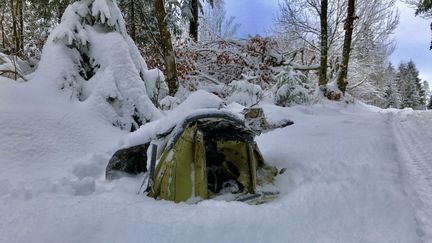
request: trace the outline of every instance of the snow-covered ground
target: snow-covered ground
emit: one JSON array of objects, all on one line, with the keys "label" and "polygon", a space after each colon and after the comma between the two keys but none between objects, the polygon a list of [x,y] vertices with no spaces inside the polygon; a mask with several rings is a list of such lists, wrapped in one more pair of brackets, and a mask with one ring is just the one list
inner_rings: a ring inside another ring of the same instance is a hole
[{"label": "snow-covered ground", "polygon": [[399,112],[393,122],[393,130],[396,136],[397,144],[400,149],[401,159],[404,163],[401,163],[404,173],[404,178],[406,182],[408,195],[413,199],[412,203],[416,211],[416,217],[419,227],[418,232],[423,238],[425,242],[432,242],[432,111],[427,112],[409,111]]},{"label": "snow-covered ground", "polygon": [[111,182],[104,181],[104,169],[110,157],[128,134],[110,125],[100,114],[84,104],[68,99],[41,85],[19,84],[1,78],[0,90],[0,242],[215,242],[432,242],[432,145],[431,112],[395,111],[384,111],[360,104],[326,103],[307,107],[281,108],[270,105],[263,106],[269,119],[291,118],[296,124],[261,135],[257,140],[263,154],[268,163],[287,170],[276,182],[282,194],[274,201],[256,207],[242,203],[210,200],[193,205],[156,200],[137,194],[142,178],[126,178]]}]

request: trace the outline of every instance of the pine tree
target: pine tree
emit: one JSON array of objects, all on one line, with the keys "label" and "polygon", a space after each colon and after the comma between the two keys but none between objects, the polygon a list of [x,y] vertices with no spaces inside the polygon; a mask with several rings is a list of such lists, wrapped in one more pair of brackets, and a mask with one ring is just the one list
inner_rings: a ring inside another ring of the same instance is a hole
[{"label": "pine tree", "polygon": [[413,61],[411,59],[407,64],[401,63],[399,67],[398,80],[399,91],[401,95],[401,108],[412,108],[417,110],[425,108],[424,102],[422,96],[424,96],[424,91],[422,91],[421,82],[420,78],[418,77],[419,73]]},{"label": "pine tree", "polygon": [[64,13],[61,23],[52,31],[44,48],[39,66],[34,76],[34,80],[42,80],[70,95],[70,97],[86,103],[98,110],[112,124],[126,130],[134,130],[144,123],[160,118],[161,114],[156,105],[168,92],[162,73],[157,70],[149,70],[137,47],[127,32],[124,20],[115,0],[80,0],[68,6]]},{"label": "pine tree", "polygon": [[428,103],[427,109],[432,110],[432,96],[430,96],[429,105]]},{"label": "pine tree", "polygon": [[390,63],[386,70],[385,71],[384,75],[387,81],[386,82],[385,88],[384,93],[385,91],[384,99],[385,97],[385,103],[384,107],[387,108],[400,108],[401,103],[401,99],[397,85],[396,74],[396,72],[391,63]]}]

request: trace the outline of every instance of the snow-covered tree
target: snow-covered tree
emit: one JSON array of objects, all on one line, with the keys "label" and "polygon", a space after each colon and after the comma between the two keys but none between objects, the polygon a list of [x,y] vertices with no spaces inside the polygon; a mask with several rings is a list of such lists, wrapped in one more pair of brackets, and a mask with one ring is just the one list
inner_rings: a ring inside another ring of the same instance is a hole
[{"label": "snow-covered tree", "polygon": [[427,109],[432,110],[432,96],[430,96],[429,102],[427,108]]},{"label": "snow-covered tree", "polygon": [[311,84],[308,83],[307,77],[298,71],[294,71],[290,66],[286,70],[282,71],[275,76],[276,83],[271,89],[274,94],[274,104],[281,106],[289,106],[301,104],[308,104],[312,101],[313,97],[313,93],[315,89],[311,89]]},{"label": "snow-covered tree", "polygon": [[423,89],[425,90],[425,94],[427,98],[428,97],[432,95],[432,91],[430,90],[430,86],[428,82],[429,81],[424,80],[426,81],[423,81]]},{"label": "snow-covered tree", "polygon": [[[384,91],[382,80],[375,80],[375,76],[380,78],[387,64],[386,60],[392,52],[393,43],[390,36],[398,24],[398,15],[394,0],[357,0],[355,5],[356,15],[360,18],[355,21],[352,38],[351,55],[349,62],[347,92],[369,103],[382,104]],[[282,0],[280,6],[280,14],[278,19],[283,37],[287,38],[286,42],[291,42],[286,46],[292,46],[289,52],[298,53],[300,49],[302,54],[295,57],[296,61],[301,62],[305,60],[311,64],[318,64],[321,49],[320,45],[320,13],[321,1],[295,0]],[[346,19],[347,1],[329,1],[327,21],[328,25],[328,68],[327,77],[329,81],[334,80],[340,71],[344,28],[344,23]],[[377,94],[381,98],[377,101],[373,99]],[[370,69],[375,69],[372,74]]]},{"label": "snow-covered tree", "polygon": [[398,78],[399,90],[401,97],[401,108],[409,107],[415,109],[425,109],[425,104],[422,95],[424,91],[422,93],[421,81],[418,77],[419,73],[413,61],[409,61],[407,64],[401,63],[399,67]]},{"label": "snow-covered tree", "polygon": [[430,88],[430,86],[428,82],[429,81],[424,81],[423,84],[423,88],[425,91],[425,97],[427,108],[428,109],[432,109],[432,92]]},{"label": "snow-covered tree", "polygon": [[114,0],[82,0],[69,5],[65,11],[60,24],[52,31],[43,50],[41,61],[34,79],[48,81],[57,88],[69,93],[71,98],[88,103],[101,113],[112,124],[126,130],[135,130],[142,124],[160,117],[161,113],[155,106],[168,92],[162,72],[155,70],[149,70],[133,41],[127,33],[124,20],[118,7]]},{"label": "snow-covered tree", "polygon": [[386,71],[384,76],[386,80],[385,93],[385,97],[384,95],[385,101],[384,108],[400,108],[401,99],[396,81],[396,72],[392,65],[390,63],[386,70]]},{"label": "snow-covered tree", "polygon": [[199,26],[199,34],[200,40],[206,41],[213,40],[218,38],[231,39],[234,37],[240,26],[240,24],[235,22],[235,17],[233,16],[227,17],[227,13],[225,9],[225,3],[223,0],[219,0],[214,2],[213,6],[209,4],[204,4],[204,13],[201,19],[201,22]]}]

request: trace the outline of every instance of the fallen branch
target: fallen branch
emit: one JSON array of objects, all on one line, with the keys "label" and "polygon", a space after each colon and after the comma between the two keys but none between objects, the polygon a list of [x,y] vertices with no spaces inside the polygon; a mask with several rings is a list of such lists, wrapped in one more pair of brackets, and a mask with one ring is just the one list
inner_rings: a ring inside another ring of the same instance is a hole
[{"label": "fallen branch", "polygon": [[304,65],[293,63],[288,64],[292,66],[294,70],[304,71],[317,70],[319,69],[319,64],[313,65]]},{"label": "fallen branch", "polygon": [[211,77],[206,74],[203,73],[199,71],[196,71],[197,74],[210,81],[213,82],[213,83],[218,85],[222,84],[224,84],[219,81]]},{"label": "fallen branch", "polygon": [[[0,76],[4,75],[2,74],[6,74],[10,73],[14,75],[16,76],[14,77],[18,77],[24,80],[24,81],[28,81],[25,77],[18,72],[10,70],[0,70]],[[15,80],[17,80],[16,78]]]}]

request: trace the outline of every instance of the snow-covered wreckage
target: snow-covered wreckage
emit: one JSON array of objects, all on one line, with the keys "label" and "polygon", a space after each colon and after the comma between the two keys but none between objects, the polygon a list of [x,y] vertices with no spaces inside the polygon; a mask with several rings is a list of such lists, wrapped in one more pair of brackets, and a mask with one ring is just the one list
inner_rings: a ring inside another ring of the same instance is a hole
[{"label": "snow-covered wreckage", "polygon": [[[167,123],[163,129],[148,128],[146,134],[140,133],[145,137],[140,144],[118,150],[113,156],[106,167],[106,180],[112,180],[125,175],[136,175],[145,172],[143,186],[147,181],[147,185],[143,191],[150,197],[178,202],[194,203],[206,199],[215,199],[243,201],[254,204],[263,203],[276,197],[280,191],[273,185],[274,178],[280,173],[278,169],[266,163],[254,139],[258,135],[264,130],[269,130],[276,127],[269,125],[265,119],[261,108],[249,108],[240,113],[223,108],[213,108],[209,109],[202,109],[186,112],[174,122],[170,120],[173,116],[158,121],[159,125]],[[290,120],[282,122],[278,127],[292,125]],[[152,122],[148,126],[153,126]]]}]

